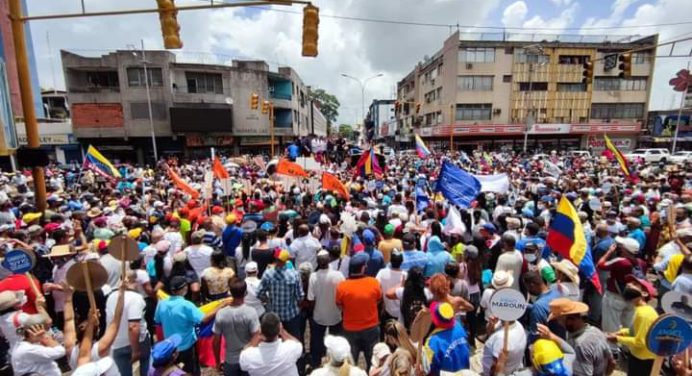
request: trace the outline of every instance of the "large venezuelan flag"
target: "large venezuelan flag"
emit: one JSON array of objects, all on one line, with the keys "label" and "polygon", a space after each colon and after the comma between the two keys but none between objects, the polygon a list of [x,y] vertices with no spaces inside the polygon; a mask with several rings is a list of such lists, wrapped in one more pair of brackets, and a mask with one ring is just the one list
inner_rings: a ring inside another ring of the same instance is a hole
[{"label": "large venezuelan flag", "polygon": [[547,237],[547,245],[562,257],[568,259],[578,267],[581,273],[589,278],[597,290],[601,293],[602,289],[600,281],[591,254],[590,248],[586,240],[584,230],[576,210],[569,201],[563,196],[558,205],[555,217],[551,221]]},{"label": "large venezuelan flag", "polygon": [[121,175],[117,168],[114,167],[110,161],[106,158],[94,147],[90,145],[85,156],[84,165],[89,168],[102,175],[111,178],[120,178]]},{"label": "large venezuelan flag", "polygon": [[431,152],[425,144],[421,137],[417,134],[415,134],[415,139],[416,149],[417,153],[420,158],[425,158],[432,154],[431,153]]},{"label": "large venezuelan flag", "polygon": [[610,152],[614,155],[627,179],[632,179],[631,172],[629,168],[629,164],[627,160],[624,156],[611,141],[609,137],[605,133],[604,135],[605,145]]}]

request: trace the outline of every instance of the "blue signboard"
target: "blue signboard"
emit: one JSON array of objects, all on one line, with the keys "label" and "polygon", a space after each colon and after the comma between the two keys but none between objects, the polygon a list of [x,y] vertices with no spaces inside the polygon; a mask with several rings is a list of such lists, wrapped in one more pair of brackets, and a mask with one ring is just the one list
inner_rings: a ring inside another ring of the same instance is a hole
[{"label": "blue signboard", "polygon": [[671,356],[683,351],[689,346],[692,341],[692,328],[688,322],[680,316],[674,315],[664,315],[658,318],[650,329],[647,335],[647,348],[653,353],[659,356]]},{"label": "blue signboard", "polygon": [[29,272],[33,267],[34,260],[29,253],[23,250],[16,249],[7,253],[2,263],[3,267],[9,270],[14,274],[21,274]]}]

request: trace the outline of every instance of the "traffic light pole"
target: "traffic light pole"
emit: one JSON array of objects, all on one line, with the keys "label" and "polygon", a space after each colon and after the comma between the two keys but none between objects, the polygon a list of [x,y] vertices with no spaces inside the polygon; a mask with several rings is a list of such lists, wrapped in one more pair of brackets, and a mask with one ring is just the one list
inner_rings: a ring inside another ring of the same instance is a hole
[{"label": "traffic light pole", "polygon": [[[9,0],[10,19],[11,23],[20,91],[28,147],[34,149],[38,149],[40,144],[37,120],[33,104],[33,97],[30,77],[28,59],[26,47],[22,5],[20,0]],[[39,212],[43,213],[46,208],[46,190],[44,169],[40,165],[32,168],[32,173],[36,205]]]},{"label": "traffic light pole", "polygon": [[[685,100],[686,94],[687,91],[683,91],[682,93],[681,91],[681,98],[680,105],[677,118],[675,131],[672,144],[671,150],[671,154],[674,154],[676,150],[678,134],[681,123],[681,118]],[[688,60],[687,67],[688,72],[690,68],[690,63]]]},{"label": "traffic light pole", "polygon": [[273,102],[270,102],[269,107],[269,124],[270,132],[271,154],[271,159],[273,159],[275,155],[275,142],[274,121],[274,107]]}]

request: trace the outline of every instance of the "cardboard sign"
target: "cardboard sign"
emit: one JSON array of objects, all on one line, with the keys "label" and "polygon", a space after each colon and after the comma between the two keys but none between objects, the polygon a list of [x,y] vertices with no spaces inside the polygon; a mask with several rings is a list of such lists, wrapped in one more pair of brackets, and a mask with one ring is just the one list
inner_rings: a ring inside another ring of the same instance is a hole
[{"label": "cardboard sign", "polygon": [[2,266],[10,271],[14,274],[23,274],[28,272],[32,270],[35,264],[35,258],[33,254],[23,250],[19,249],[14,249],[6,254],[5,258],[2,262]]},{"label": "cardboard sign", "polygon": [[661,303],[662,308],[665,313],[679,315],[689,322],[692,322],[692,295],[687,294],[677,291],[669,291],[662,296]]},{"label": "cardboard sign", "polygon": [[683,318],[676,315],[666,314],[658,318],[650,328],[646,338],[646,344],[648,349],[653,353],[661,357],[671,356],[679,353],[685,350],[692,342],[692,328],[688,322]]},{"label": "cardboard sign", "polygon": [[[88,261],[80,262],[76,263],[69,268],[66,275],[67,282],[77,291],[82,291],[90,292],[93,297],[93,291],[97,290],[107,283],[108,277],[108,273],[98,260],[90,260]],[[91,303],[91,296],[90,298],[90,305]]]},{"label": "cardboard sign", "polygon": [[127,261],[132,261],[136,260],[139,256],[139,248],[137,242],[133,239],[127,236],[123,235],[119,235],[111,239],[111,241],[108,246],[108,252],[115,258],[119,260],[125,259]]},{"label": "cardboard sign", "polygon": [[527,308],[527,303],[525,297],[517,290],[510,288],[504,288],[499,290],[498,290],[491,296],[490,303],[490,309],[493,315],[504,321],[513,321],[519,319],[524,313]]}]

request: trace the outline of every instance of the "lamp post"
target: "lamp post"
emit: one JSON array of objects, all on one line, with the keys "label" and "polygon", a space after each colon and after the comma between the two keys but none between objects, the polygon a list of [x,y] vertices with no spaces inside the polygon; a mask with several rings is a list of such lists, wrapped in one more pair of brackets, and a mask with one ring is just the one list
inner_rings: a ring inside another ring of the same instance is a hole
[{"label": "lamp post", "polygon": [[[535,44],[524,47],[524,52],[527,56],[527,60],[529,64],[529,85],[528,90],[531,103],[530,116],[527,111],[527,116],[525,120],[525,126],[523,148],[523,152],[526,153],[527,152],[527,148],[529,129],[533,125],[529,123],[535,123],[535,112],[533,106],[533,102],[531,96],[533,84],[533,78],[534,64],[535,62],[530,59],[529,56],[544,56],[544,51],[543,47],[539,44]],[[545,65],[543,62],[539,62],[539,66]]]},{"label": "lamp post", "polygon": [[341,72],[341,76],[351,79],[355,81],[360,85],[361,89],[361,120],[364,124],[365,114],[365,89],[368,82],[373,79],[384,76],[381,73],[362,80],[350,75]]},{"label": "lamp post", "polygon": [[158,162],[158,156],[156,138],[154,125],[153,120],[152,105],[150,92],[150,88],[148,76],[147,62],[146,59],[143,38],[141,41],[141,62],[143,66],[146,93],[148,109],[148,115],[151,135],[153,151],[155,160],[154,165]]}]

